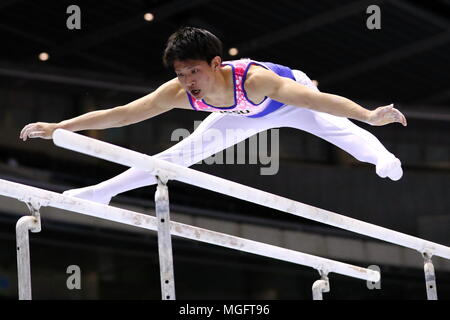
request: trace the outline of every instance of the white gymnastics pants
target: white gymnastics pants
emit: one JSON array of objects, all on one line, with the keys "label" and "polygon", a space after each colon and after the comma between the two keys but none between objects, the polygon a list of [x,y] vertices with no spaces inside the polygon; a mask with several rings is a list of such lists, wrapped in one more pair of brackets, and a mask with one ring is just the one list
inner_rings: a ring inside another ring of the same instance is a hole
[{"label": "white gymnastics pants", "polygon": [[[402,175],[401,163],[395,156],[386,149],[374,135],[356,125],[348,119],[299,107],[287,105],[261,118],[250,118],[242,116],[218,113],[211,113],[198,127],[192,134],[170,148],[153,156],[154,157],[188,167],[254,135],[271,128],[289,127],[299,129],[315,135],[331,143],[344,150],[360,161],[376,165],[376,173],[383,178],[388,177],[394,180],[400,179]],[[145,171],[139,169],[132,168],[117,176],[93,186],[65,191],[63,194],[107,204],[117,194],[156,183],[156,178]],[[313,89],[318,90],[307,76],[301,71],[293,70],[296,81]],[[215,139],[218,133],[222,134],[223,139]]]}]

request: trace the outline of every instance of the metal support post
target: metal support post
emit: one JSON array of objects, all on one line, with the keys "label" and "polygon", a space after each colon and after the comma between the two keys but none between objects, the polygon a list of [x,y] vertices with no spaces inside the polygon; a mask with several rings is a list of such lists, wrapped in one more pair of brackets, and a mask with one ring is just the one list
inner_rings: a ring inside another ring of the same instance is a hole
[{"label": "metal support post", "polygon": [[313,295],[313,300],[323,300],[323,293],[326,293],[330,291],[329,279],[328,278],[327,273],[323,272],[324,271],[319,271],[321,278],[320,280],[315,281],[312,287]]},{"label": "metal support post", "polygon": [[173,263],[172,246],[170,228],[170,221],[169,198],[168,188],[166,184],[168,179],[162,179],[158,176],[156,176],[158,183],[155,195],[155,202],[157,222],[158,232],[158,244],[160,268],[162,300],[175,300],[175,295],[174,272]]},{"label": "metal support post", "polygon": [[39,210],[41,204],[33,202],[26,202],[32,216],[24,216],[19,219],[16,225],[16,241],[18,277],[18,286],[19,300],[32,300],[31,275],[30,259],[29,236],[29,231],[34,233],[41,232],[41,223]]},{"label": "metal support post", "polygon": [[435,273],[433,264],[431,259],[432,255],[426,252],[422,254],[424,259],[424,268],[426,285],[427,295],[427,299],[430,300],[438,300],[437,294],[436,281]]}]

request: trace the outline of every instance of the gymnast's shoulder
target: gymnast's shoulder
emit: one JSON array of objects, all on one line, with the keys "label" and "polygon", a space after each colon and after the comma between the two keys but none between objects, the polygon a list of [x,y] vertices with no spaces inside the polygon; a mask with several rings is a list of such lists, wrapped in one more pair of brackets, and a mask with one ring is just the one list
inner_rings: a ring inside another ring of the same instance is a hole
[{"label": "gymnast's shoulder", "polygon": [[264,96],[273,89],[274,86],[279,82],[280,78],[276,73],[261,66],[255,65],[251,65],[248,71],[245,82],[245,88],[247,92],[253,95],[258,96]]}]

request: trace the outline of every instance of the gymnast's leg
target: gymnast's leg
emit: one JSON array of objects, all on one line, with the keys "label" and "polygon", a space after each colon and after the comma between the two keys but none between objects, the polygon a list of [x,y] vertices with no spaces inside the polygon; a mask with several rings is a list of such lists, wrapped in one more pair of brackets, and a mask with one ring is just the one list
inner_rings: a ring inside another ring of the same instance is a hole
[{"label": "gymnast's leg", "polygon": [[[255,118],[249,118],[241,116],[228,115],[217,113],[212,113],[204,120],[192,134],[170,148],[153,156],[156,158],[179,164],[188,167],[249,137],[259,132],[269,129],[271,126],[269,119]],[[130,169],[117,176],[93,186],[65,191],[63,194],[106,204],[110,202],[111,198],[121,193],[134,189],[154,184],[156,183],[156,178],[147,171],[134,168]]]}]

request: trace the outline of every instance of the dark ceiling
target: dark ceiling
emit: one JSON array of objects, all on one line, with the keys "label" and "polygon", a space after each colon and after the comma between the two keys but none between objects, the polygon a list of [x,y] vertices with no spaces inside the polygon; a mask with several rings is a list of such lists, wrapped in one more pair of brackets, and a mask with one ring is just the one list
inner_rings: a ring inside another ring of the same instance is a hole
[{"label": "dark ceiling", "polygon": [[[418,1],[396,0],[389,1],[359,0],[307,0],[245,1],[227,0],[139,0],[117,1],[104,0],[78,1],[47,1],[1,0],[0,5],[0,36],[2,40],[2,49],[0,53],[0,86],[21,86],[32,83],[38,85],[61,83],[140,93],[147,92],[174,75],[162,67],[161,56],[167,37],[180,26],[189,25],[207,28],[221,38],[225,46],[224,61],[244,57],[283,64],[304,71],[312,78],[319,80],[321,90],[339,94],[355,99],[385,103],[403,103],[425,113],[443,109],[450,115],[450,0]],[[366,27],[367,7],[376,3],[381,9],[381,30],[370,30]],[[67,6],[77,4],[81,9],[81,30],[67,30]],[[50,53],[50,59],[44,63],[38,60],[38,54],[44,51]],[[154,14],[155,20],[149,23],[142,18],[147,11]],[[228,56],[229,47],[235,47],[240,51],[237,57]]]}]

